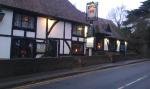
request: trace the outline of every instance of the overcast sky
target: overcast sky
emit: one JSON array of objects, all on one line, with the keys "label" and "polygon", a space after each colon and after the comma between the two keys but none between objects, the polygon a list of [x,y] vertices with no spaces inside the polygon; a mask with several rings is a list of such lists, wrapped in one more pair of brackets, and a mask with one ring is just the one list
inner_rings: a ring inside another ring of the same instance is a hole
[{"label": "overcast sky", "polygon": [[84,12],[86,11],[86,3],[88,2],[95,1],[93,2],[98,2],[99,4],[99,17],[103,18],[107,18],[108,20],[108,14],[112,8],[115,8],[122,5],[125,5],[127,10],[130,10],[138,8],[141,4],[141,2],[145,1],[147,0],[68,0],[80,10]]}]

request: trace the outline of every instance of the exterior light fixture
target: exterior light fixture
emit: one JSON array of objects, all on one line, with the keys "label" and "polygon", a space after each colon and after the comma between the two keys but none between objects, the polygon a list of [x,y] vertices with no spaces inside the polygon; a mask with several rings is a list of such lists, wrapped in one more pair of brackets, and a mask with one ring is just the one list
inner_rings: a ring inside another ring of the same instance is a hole
[{"label": "exterior light fixture", "polygon": [[117,40],[117,45],[121,43],[119,42],[121,41]]},{"label": "exterior light fixture", "polygon": [[76,54],[78,51],[77,47],[75,50]]},{"label": "exterior light fixture", "polygon": [[127,40],[126,42],[125,40],[125,46],[129,45],[128,44]]},{"label": "exterior light fixture", "polygon": [[101,44],[99,43],[98,42],[97,48],[100,49],[101,48]]}]

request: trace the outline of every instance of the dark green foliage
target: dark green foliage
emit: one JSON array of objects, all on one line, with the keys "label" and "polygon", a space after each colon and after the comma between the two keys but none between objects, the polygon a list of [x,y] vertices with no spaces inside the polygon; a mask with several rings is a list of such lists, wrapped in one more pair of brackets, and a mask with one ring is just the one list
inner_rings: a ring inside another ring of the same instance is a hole
[{"label": "dark green foliage", "polygon": [[128,11],[127,19],[128,20],[124,22],[124,25],[128,26],[129,29],[135,29],[135,32],[132,34],[131,34],[129,39],[130,47],[137,51],[139,53],[143,54],[144,56],[149,55],[148,52],[149,54],[150,46],[150,0],[146,0],[148,1],[144,1],[141,6],[137,9],[130,11]]}]

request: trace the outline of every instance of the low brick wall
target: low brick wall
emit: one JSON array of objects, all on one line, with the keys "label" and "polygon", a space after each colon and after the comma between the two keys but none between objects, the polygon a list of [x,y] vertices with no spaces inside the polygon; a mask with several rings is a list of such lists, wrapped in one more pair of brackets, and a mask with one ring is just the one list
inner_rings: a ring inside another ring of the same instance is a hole
[{"label": "low brick wall", "polygon": [[[112,62],[108,56],[106,55],[103,55],[99,56],[95,56],[87,57],[89,56],[73,57],[67,57],[51,58],[47,58],[31,59],[18,59],[4,60],[0,60],[0,79],[8,77],[24,75],[35,73],[51,71],[66,69],[70,69],[78,67],[88,66],[91,65],[107,63]],[[130,59],[134,59],[137,57],[134,55],[130,55],[126,56],[120,55],[113,55],[112,57],[114,61],[125,60]],[[132,56],[134,57],[131,57]]]}]

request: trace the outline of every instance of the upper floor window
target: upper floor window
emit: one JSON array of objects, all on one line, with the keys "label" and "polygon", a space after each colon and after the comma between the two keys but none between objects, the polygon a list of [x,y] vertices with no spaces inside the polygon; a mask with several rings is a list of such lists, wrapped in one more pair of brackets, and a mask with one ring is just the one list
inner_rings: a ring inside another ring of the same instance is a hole
[{"label": "upper floor window", "polygon": [[106,32],[111,32],[111,30],[110,25],[107,25]]},{"label": "upper floor window", "polygon": [[73,35],[79,36],[83,36],[84,38],[84,26],[80,25],[74,25],[73,28]]},{"label": "upper floor window", "polygon": [[14,27],[20,29],[33,30],[31,31],[35,30],[35,17],[21,14],[15,14],[14,17]]}]

